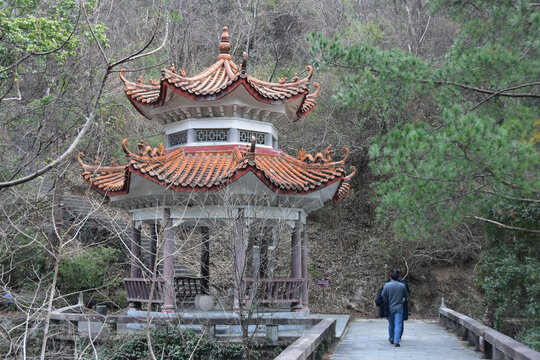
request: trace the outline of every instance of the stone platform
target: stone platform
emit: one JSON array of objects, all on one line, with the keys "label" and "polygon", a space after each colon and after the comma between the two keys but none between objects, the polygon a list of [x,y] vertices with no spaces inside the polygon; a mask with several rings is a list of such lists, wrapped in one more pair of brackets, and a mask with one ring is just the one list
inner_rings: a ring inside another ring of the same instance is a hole
[{"label": "stone platform", "polygon": [[[275,318],[329,318],[336,319],[336,337],[341,338],[350,319],[350,315],[330,314],[310,314],[309,311],[299,312],[277,311],[275,312],[263,312],[250,314],[252,317]],[[206,319],[227,317],[233,319],[239,318],[239,314],[229,310],[207,311],[203,312],[193,309],[185,309],[180,313],[173,313],[151,312],[152,318],[170,319],[171,323],[175,323],[179,315],[184,319],[191,318]],[[297,337],[301,336],[307,327],[304,325],[278,325],[279,336],[288,337]],[[240,325],[216,325],[215,330],[215,336],[240,336],[242,332]],[[102,324],[97,322],[79,321],[78,326],[80,331],[86,333],[92,333],[93,337],[101,331]],[[142,330],[146,326],[142,323],[129,323],[125,324],[117,324],[117,333],[134,333]],[[266,332],[266,325],[250,325],[247,330],[251,333],[255,332],[263,336]],[[132,310],[128,310],[125,315],[141,318],[146,318],[146,311]],[[190,330],[200,331],[200,325],[181,325],[183,329]]]}]

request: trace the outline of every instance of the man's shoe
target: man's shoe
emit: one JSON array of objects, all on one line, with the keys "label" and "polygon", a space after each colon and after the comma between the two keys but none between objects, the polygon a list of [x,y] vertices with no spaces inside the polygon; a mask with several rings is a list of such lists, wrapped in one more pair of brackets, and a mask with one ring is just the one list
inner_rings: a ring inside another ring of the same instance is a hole
[{"label": "man's shoe", "polygon": [[400,345],[401,344],[397,343],[393,346],[398,347],[400,347]]},{"label": "man's shoe", "polygon": [[393,346],[394,342],[393,340],[389,340],[390,344],[392,344]]}]

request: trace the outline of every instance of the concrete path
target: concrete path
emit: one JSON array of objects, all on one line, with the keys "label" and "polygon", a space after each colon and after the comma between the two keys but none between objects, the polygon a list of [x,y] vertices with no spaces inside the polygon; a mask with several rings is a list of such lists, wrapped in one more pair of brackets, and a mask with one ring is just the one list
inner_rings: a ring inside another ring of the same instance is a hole
[{"label": "concrete path", "polygon": [[352,320],[343,337],[336,347],[331,359],[336,360],[350,360],[363,359],[370,360],[403,359],[426,360],[465,360],[481,358],[480,353],[469,348],[453,334],[448,332],[435,321],[419,320],[411,320],[405,321],[404,332],[401,342],[401,347],[397,348],[390,344],[388,340],[387,319],[367,320]]}]

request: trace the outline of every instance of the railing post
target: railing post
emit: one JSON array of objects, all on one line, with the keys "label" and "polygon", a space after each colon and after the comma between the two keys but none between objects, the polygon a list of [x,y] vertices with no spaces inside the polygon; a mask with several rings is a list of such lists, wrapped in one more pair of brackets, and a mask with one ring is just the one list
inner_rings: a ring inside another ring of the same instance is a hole
[{"label": "railing post", "polygon": [[464,326],[460,325],[459,330],[459,335],[461,339],[462,340],[467,340],[468,338],[468,329]]},{"label": "railing post", "polygon": [[201,324],[201,330],[203,334],[203,337],[207,339],[211,339],[215,337],[215,324]]},{"label": "railing post", "polygon": [[474,346],[475,350],[477,346],[476,341],[476,337],[473,331],[468,331],[468,345],[470,346]]},{"label": "railing post", "polygon": [[278,335],[278,325],[266,325],[266,336],[269,341],[273,343],[278,341],[279,336]]}]

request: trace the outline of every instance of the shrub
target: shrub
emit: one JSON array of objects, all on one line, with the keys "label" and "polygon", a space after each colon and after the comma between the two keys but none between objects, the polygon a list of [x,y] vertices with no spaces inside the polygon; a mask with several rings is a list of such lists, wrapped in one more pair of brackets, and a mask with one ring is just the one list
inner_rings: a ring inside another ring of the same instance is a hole
[{"label": "shrub", "polygon": [[118,270],[116,264],[120,252],[116,249],[102,246],[97,246],[74,257],[62,259],[59,265],[58,278],[58,288],[64,293],[73,293],[86,290],[100,288],[100,292],[109,296],[114,302],[118,302],[120,306],[125,304],[125,293],[123,297],[120,289],[123,281],[118,276]]},{"label": "shrub", "polygon": [[[506,319],[518,319],[523,327],[517,337],[523,343],[538,350],[540,349],[540,304],[537,300],[540,296],[540,260],[538,256],[540,247],[536,237],[523,233],[510,231],[489,226],[487,245],[483,251],[478,274],[475,280],[484,293],[484,300],[488,309],[488,316],[496,329],[503,330],[503,325]],[[517,206],[512,204],[497,203],[491,210],[490,217],[503,223],[517,226],[533,228],[540,217],[540,206],[533,204]]]},{"label": "shrub", "polygon": [[[180,331],[175,329],[166,331],[166,330],[151,330],[153,348],[154,354],[159,354],[159,357],[171,360],[197,359],[222,360],[229,360],[242,359],[243,349],[243,345],[237,344],[221,344],[212,339],[206,339],[192,331]],[[148,351],[147,340],[145,334],[139,334],[135,335],[128,335],[119,337],[107,346],[102,348],[100,352],[100,358],[111,360],[133,360],[148,359],[150,356]]]},{"label": "shrub", "polygon": [[535,326],[523,329],[517,336],[516,339],[537,351],[540,351],[540,325]]}]

